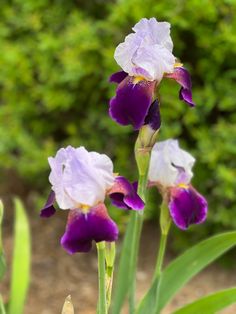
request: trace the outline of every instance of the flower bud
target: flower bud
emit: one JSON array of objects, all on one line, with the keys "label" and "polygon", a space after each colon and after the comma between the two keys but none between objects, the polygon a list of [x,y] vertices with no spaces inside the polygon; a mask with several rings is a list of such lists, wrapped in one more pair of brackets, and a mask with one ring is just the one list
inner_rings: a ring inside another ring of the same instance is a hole
[{"label": "flower bud", "polygon": [[70,295],[66,297],[63,307],[61,314],[74,314],[74,308],[71,300],[71,296]]}]

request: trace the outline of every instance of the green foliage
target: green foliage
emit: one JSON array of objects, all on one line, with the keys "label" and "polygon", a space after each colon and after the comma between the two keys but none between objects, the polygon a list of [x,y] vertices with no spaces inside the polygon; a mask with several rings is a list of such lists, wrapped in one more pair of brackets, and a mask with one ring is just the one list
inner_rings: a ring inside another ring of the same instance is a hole
[{"label": "green foliage", "polygon": [[[108,153],[116,163],[115,170],[134,178],[135,164],[132,155],[132,149],[136,136],[129,127],[124,128],[115,124],[109,117],[107,113],[109,99],[114,93],[115,87],[107,82],[110,73],[119,69],[113,58],[114,48],[130,32],[131,26],[141,18],[154,16],[159,20],[168,20],[172,25],[172,35],[174,43],[174,52],[191,72],[193,80],[193,94],[197,105],[196,109],[190,109],[178,99],[178,87],[174,82],[162,81],[161,88],[162,117],[163,123],[159,138],[176,137],[181,139],[181,144],[196,156],[197,162],[195,169],[194,185],[207,197],[210,205],[209,222],[214,230],[219,227],[236,228],[236,204],[235,200],[236,180],[236,113],[235,109],[236,21],[234,14],[236,7],[235,1],[225,0],[208,1],[148,0],[144,4],[143,0],[91,1],[40,0],[10,1],[3,0],[1,4],[0,17],[0,39],[1,43],[0,66],[0,135],[0,168],[5,169],[13,169],[34,188],[42,190],[46,187],[48,170],[47,157],[54,154],[59,147],[69,144],[77,146],[84,145],[90,149]],[[198,226],[198,232],[204,234],[206,229]]]},{"label": "green foliage", "polygon": [[[172,261],[164,270],[159,281],[156,278],[153,282],[151,287],[141,302],[138,308],[137,314],[146,313],[155,314],[159,312],[187,282],[203,269],[227,251],[236,245],[236,232],[226,232],[212,237],[197,244]],[[157,298],[155,293],[158,288],[159,290],[159,294],[158,303],[156,303]]]},{"label": "green foliage", "polygon": [[223,290],[222,290],[215,293],[202,298],[192,303],[187,305],[180,309],[174,312],[174,314],[193,314],[204,313],[207,308],[207,313],[210,314],[214,314],[219,311],[227,307],[232,304],[236,303],[236,288],[231,288]]},{"label": "green foliage", "polygon": [[29,223],[23,205],[19,199],[15,199],[15,213],[14,236],[14,245],[13,260],[11,278],[11,284],[10,299],[7,310],[7,314],[22,314],[23,312],[26,297],[28,290],[30,278],[30,262],[31,256],[30,249],[31,245],[30,236]]}]

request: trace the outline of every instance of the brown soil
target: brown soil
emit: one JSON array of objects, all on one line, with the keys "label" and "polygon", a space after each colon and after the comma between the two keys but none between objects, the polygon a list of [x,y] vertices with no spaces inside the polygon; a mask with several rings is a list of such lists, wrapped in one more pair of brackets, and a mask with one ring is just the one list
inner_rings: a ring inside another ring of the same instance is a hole
[{"label": "brown soil", "polygon": [[[32,242],[32,252],[33,256],[32,265],[32,280],[25,310],[25,314],[57,314],[61,313],[62,305],[66,296],[71,294],[76,314],[91,314],[95,312],[97,298],[96,257],[95,250],[88,254],[77,254],[73,256],[68,255],[59,245],[59,240],[64,231],[66,217],[66,213],[59,214],[50,219],[40,219],[36,213],[31,213],[30,217],[31,223],[33,241]],[[170,313],[175,309],[188,302],[219,289],[230,287],[236,284],[236,272],[224,269],[217,265],[213,265],[194,278],[185,288],[181,290],[168,307],[162,312],[166,314]],[[142,296],[150,283],[155,261],[156,248],[158,244],[156,227],[152,224],[146,224],[144,230],[142,240],[137,277],[138,295],[138,299]],[[8,214],[5,220],[4,235],[4,244],[8,262],[9,263],[11,259],[12,244],[11,219]],[[10,270],[8,270],[1,290],[6,301],[9,288],[9,278]],[[236,314],[236,306],[232,306],[221,313],[228,314]],[[127,314],[126,309],[122,313]]]}]

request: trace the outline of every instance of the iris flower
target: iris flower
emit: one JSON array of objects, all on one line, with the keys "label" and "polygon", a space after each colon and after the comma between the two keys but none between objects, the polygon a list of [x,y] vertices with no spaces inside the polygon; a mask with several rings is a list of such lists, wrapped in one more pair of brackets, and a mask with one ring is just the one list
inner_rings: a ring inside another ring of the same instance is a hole
[{"label": "iris flower", "polygon": [[165,197],[167,199],[170,215],[177,227],[184,230],[187,229],[190,224],[199,224],[205,221],[207,214],[207,202],[205,198],[194,189],[190,182],[193,176],[192,170],[195,160],[190,154],[179,147],[177,140],[169,139],[155,144],[152,150],[149,171],[148,178],[151,186],[157,186],[160,191]]},{"label": "iris flower", "polygon": [[147,19],[143,17],[132,29],[134,32],[125,37],[125,41],[117,46],[114,56],[116,61],[122,70],[111,75],[110,81],[118,84],[115,96],[110,100],[109,111],[111,118],[121,125],[127,125],[131,124],[135,130],[140,129],[145,123],[145,119],[149,112],[151,105],[155,99],[154,98],[155,89],[160,83],[163,78],[169,78],[174,80],[180,84],[181,88],[179,94],[179,98],[191,106],[194,106],[194,102],[192,101],[191,80],[189,73],[177,60],[172,52],[173,48],[173,43],[170,34],[170,24],[166,22],[159,22],[154,18]]},{"label": "iris flower", "polygon": [[112,242],[117,240],[118,234],[118,229],[116,224],[109,216],[104,202],[107,195],[114,205],[121,208],[126,209],[142,210],[144,206],[142,199],[138,196],[136,184],[132,184],[126,179],[113,173],[113,164],[109,157],[104,154],[100,154],[96,152],[88,152],[84,147],[74,148],[69,146],[66,148],[62,148],[57,152],[56,156],[48,159],[51,170],[49,177],[52,189],[48,199],[44,207],[41,211],[41,217],[51,217],[56,211],[53,204],[56,202],[61,210],[69,210],[68,220],[65,232],[61,239],[61,244],[68,253],[72,254],[78,252],[87,252],[91,249],[93,240],[97,242],[104,241]]}]

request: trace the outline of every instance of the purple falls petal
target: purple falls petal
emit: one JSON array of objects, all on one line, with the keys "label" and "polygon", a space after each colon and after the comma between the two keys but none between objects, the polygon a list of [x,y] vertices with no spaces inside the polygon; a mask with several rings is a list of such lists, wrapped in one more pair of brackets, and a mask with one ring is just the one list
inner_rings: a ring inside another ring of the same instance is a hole
[{"label": "purple falls petal", "polygon": [[179,98],[184,101],[191,106],[195,106],[195,104],[192,99],[192,84],[190,75],[188,71],[183,67],[176,67],[174,70],[174,72],[170,74],[166,74],[165,76],[172,79],[176,80],[181,86],[181,88],[179,94]]},{"label": "purple falls petal", "polygon": [[53,205],[53,204],[55,201],[55,192],[53,191],[51,191],[47,200],[44,206],[41,210],[40,215],[40,217],[47,218],[48,218],[55,214],[56,210]]},{"label": "purple falls petal", "polygon": [[206,218],[208,208],[206,199],[195,190],[192,186],[189,186],[185,188],[180,187],[176,187],[171,189],[171,199],[169,205],[170,214],[174,222],[180,229],[185,230],[192,224],[199,224],[204,222]]},{"label": "purple falls petal", "polygon": [[115,183],[112,189],[111,189],[109,193],[109,197],[111,198],[112,204],[120,208],[127,209],[140,210],[144,209],[145,204],[144,203],[137,193],[137,184],[136,182],[132,184],[125,178],[121,176],[117,176],[115,180]]},{"label": "purple falls petal", "polygon": [[152,129],[153,130],[157,131],[156,130],[160,129],[161,123],[160,107],[158,101],[159,100],[155,100],[151,105],[149,109],[148,113],[145,119],[145,124],[148,124]]},{"label": "purple falls petal", "polygon": [[79,209],[71,210],[69,215],[65,233],[64,234],[61,239],[61,244],[66,251],[70,254],[73,254],[77,252],[87,252],[91,249],[92,245],[92,241],[98,242],[105,241],[109,242],[116,241],[118,237],[118,230],[117,226],[113,220],[109,216],[106,208],[104,204],[100,203],[95,207],[91,208],[89,212],[85,214],[80,211]]},{"label": "purple falls petal", "polygon": [[118,71],[120,72],[116,72],[111,75],[109,79],[109,83],[110,82],[118,83],[118,84],[122,82],[128,75],[127,73],[123,71]]},{"label": "purple falls petal", "polygon": [[135,130],[140,129],[144,123],[147,114],[151,104],[155,86],[156,82],[154,81],[148,81],[144,80],[140,81],[136,84],[133,83],[133,77],[128,76],[119,84],[116,92],[116,96],[110,100],[109,114],[113,120],[122,125],[127,125],[132,124]]}]

